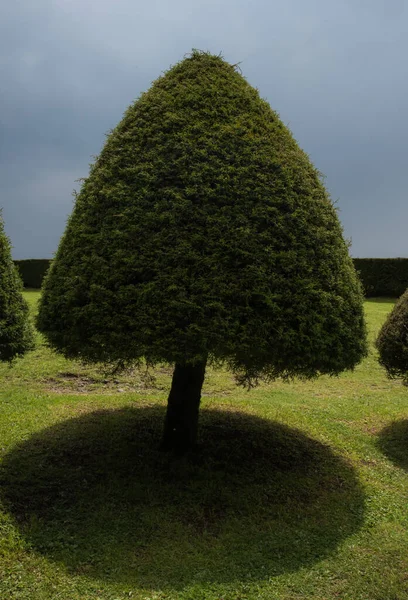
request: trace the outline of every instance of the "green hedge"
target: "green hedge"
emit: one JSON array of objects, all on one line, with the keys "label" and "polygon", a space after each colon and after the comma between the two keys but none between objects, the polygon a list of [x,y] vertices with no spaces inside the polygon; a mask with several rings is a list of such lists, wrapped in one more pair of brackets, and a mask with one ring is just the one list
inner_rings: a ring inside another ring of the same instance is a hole
[{"label": "green hedge", "polygon": [[[366,297],[384,296],[389,297],[400,297],[408,287],[408,258],[353,258],[354,264],[362,281]],[[23,279],[24,287],[36,288],[40,288],[42,283],[43,278],[50,264],[51,259],[30,259],[26,260],[18,260],[14,261],[18,268]]]},{"label": "green hedge", "polygon": [[353,258],[354,264],[362,281],[366,297],[377,297],[381,296],[392,297],[398,297],[402,295],[408,287],[408,258]]},{"label": "green hedge", "polygon": [[40,288],[44,277],[50,265],[51,259],[27,259],[25,260],[15,260],[14,262],[18,269],[23,280],[24,287],[29,288]]}]

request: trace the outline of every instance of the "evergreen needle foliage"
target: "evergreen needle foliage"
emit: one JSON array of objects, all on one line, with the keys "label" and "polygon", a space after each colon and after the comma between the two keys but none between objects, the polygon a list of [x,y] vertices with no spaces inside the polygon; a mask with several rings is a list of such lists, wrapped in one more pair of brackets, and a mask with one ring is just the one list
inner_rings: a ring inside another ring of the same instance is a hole
[{"label": "evergreen needle foliage", "polygon": [[242,382],[253,383],[260,377],[270,378],[299,376],[312,377],[321,373],[337,374],[359,362],[366,352],[361,290],[335,210],[322,183],[320,175],[273,110],[232,66],[218,56],[195,51],[163,75],[127,110],[118,126],[109,134],[104,147],[83,184],[43,289],[37,325],[54,348],[68,357],[79,357],[88,361],[121,364],[143,358],[149,363],[199,364],[208,360],[227,364]]},{"label": "evergreen needle foliage", "polygon": [[386,368],[389,377],[401,377],[406,385],[408,385],[408,290],[406,290],[395,305],[381,329],[376,341],[376,345],[379,352],[379,363]]},{"label": "evergreen needle foliage", "polygon": [[22,295],[23,285],[17,270],[12,260],[11,253],[10,244],[5,234],[3,221],[0,212],[0,361],[6,361],[10,362],[15,358],[23,355],[29,350],[33,348],[34,342],[33,329],[28,317],[28,306]]}]

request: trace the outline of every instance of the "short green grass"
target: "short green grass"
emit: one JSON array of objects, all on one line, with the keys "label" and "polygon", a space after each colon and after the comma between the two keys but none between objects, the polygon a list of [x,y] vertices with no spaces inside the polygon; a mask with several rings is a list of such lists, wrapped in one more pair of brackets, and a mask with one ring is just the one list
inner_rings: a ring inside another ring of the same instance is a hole
[{"label": "short green grass", "polygon": [[[171,373],[165,366],[154,373],[131,372],[111,377],[103,371],[68,361],[51,353],[38,338],[38,349],[12,366],[0,365],[0,599],[119,600],[130,598],[141,600],[296,600],[300,599],[381,600],[408,600],[408,390],[396,381],[388,380],[377,362],[372,344],[370,355],[353,373],[314,381],[263,385],[249,392],[236,387],[229,372],[209,371],[205,384],[200,427],[200,450],[193,460],[173,459],[157,450]],[[380,299],[366,302],[371,342],[394,302]],[[34,313],[39,292],[25,292]]]}]

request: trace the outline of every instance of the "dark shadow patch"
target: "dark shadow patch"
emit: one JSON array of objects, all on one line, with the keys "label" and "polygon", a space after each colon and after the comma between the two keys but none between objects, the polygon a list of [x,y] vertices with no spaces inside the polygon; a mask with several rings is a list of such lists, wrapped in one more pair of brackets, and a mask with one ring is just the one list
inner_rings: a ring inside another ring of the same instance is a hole
[{"label": "dark shadow patch", "polygon": [[394,303],[397,301],[398,297],[385,297],[379,296],[381,297],[366,297],[364,301],[366,302],[378,304],[381,303]]},{"label": "dark shadow patch", "polygon": [[351,466],[324,445],[285,425],[237,412],[205,410],[201,413],[200,434],[201,450],[188,460],[177,460],[157,451],[164,414],[163,407],[138,407],[94,412],[47,428],[16,447],[4,459],[0,472],[2,499],[25,537],[34,549],[63,564],[73,573],[156,589],[181,589],[187,585],[261,580],[311,564],[335,550],[338,544],[361,527],[364,505],[362,492]]},{"label": "dark shadow patch", "polygon": [[380,431],[378,435],[377,442],[380,449],[395,465],[408,471],[408,419],[395,421]]}]

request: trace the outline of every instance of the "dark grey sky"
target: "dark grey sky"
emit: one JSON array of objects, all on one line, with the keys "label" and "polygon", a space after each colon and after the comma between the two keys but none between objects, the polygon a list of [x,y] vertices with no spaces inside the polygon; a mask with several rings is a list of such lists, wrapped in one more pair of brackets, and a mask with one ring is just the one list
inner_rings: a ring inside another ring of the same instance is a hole
[{"label": "dark grey sky", "polygon": [[1,188],[0,204],[15,258],[40,258],[53,256],[73,205],[72,190],[80,185],[74,181],[87,175],[92,155],[98,154],[104,142],[104,134],[118,122],[127,106],[163,72],[193,48],[221,53],[230,63],[240,62],[244,76],[279,113],[318,168],[326,175],[326,184],[338,206],[346,237],[351,238],[353,256],[408,256],[408,238],[406,234],[408,219],[408,118],[408,0],[194,0],[152,0],[143,3],[133,0],[14,0],[0,4],[0,166]]}]

